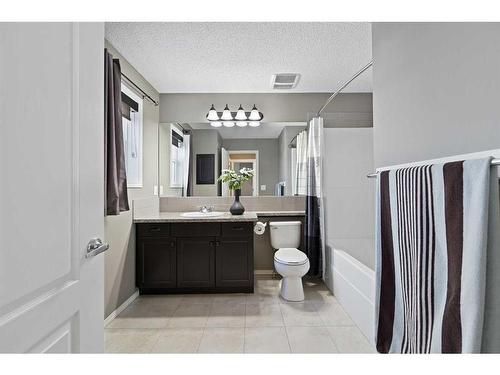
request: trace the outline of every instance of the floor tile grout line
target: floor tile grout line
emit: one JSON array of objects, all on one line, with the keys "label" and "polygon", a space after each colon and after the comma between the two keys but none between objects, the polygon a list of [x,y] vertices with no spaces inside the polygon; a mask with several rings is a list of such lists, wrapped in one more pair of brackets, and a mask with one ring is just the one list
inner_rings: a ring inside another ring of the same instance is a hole
[{"label": "floor tile grout line", "polygon": [[[246,325],[246,319],[247,305],[245,302],[244,313],[243,331],[243,353],[246,354],[246,334],[247,330]],[[246,302],[246,299],[245,300]]]},{"label": "floor tile grout line", "polygon": [[288,345],[291,354],[292,353],[293,353],[291,344],[289,334],[288,336],[288,332],[287,325],[285,323],[282,311],[281,310],[281,306],[280,309],[283,321],[285,333],[287,339]]}]

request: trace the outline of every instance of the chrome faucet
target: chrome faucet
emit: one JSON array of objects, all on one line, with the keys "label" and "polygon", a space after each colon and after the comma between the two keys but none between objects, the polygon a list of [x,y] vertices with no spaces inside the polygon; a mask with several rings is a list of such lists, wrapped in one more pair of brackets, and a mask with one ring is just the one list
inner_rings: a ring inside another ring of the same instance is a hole
[{"label": "chrome faucet", "polygon": [[201,213],[209,213],[213,211],[214,207],[213,206],[209,206],[205,205],[201,207],[200,210]]}]

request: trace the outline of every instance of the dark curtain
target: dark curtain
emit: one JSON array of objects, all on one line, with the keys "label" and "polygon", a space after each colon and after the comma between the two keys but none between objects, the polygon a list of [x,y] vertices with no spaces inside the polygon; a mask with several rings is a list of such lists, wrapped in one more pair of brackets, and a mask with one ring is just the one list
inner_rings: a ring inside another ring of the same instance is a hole
[{"label": "dark curtain", "polygon": [[321,249],[323,245],[322,243],[320,215],[320,205],[319,198],[316,196],[307,195],[306,200],[305,234],[305,252],[310,262],[310,269],[307,275],[319,277],[322,276],[322,256]]},{"label": "dark curtain", "polygon": [[104,79],[105,85],[104,89],[105,107],[105,195],[106,215],[119,215],[120,212],[129,210],[127,191],[126,170],[123,138],[121,98],[121,71],[119,59],[113,59],[113,56],[105,49],[104,53],[105,75]]},{"label": "dark curtain", "polygon": [[193,133],[190,131],[184,131],[185,134],[189,135],[189,159],[188,163],[189,167],[188,176],[188,180],[186,192],[186,196],[193,196],[193,183],[192,179],[193,171],[193,163],[192,163],[194,155],[193,154]]}]

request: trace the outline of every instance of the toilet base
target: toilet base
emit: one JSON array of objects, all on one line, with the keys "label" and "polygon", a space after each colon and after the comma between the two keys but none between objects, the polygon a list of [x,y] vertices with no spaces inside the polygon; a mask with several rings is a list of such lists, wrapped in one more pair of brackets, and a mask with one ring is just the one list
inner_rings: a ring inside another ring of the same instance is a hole
[{"label": "toilet base", "polygon": [[297,302],[303,301],[305,299],[304,294],[302,281],[302,277],[284,277],[281,281],[281,285],[280,292],[281,297],[288,301]]}]

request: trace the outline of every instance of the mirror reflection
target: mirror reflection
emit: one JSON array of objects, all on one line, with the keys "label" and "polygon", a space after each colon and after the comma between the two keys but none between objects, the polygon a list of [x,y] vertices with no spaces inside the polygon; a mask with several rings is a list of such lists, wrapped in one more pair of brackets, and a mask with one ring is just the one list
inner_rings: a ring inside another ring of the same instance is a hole
[{"label": "mirror reflection", "polygon": [[215,128],[206,123],[160,123],[158,131],[159,177],[159,196],[230,196],[234,194],[227,184],[217,181],[223,169],[229,169],[237,172],[244,168],[248,168],[254,171],[253,177],[242,186],[241,196],[278,196],[305,195],[306,168],[305,153],[307,141],[306,123],[262,123],[260,127],[230,128]]}]

